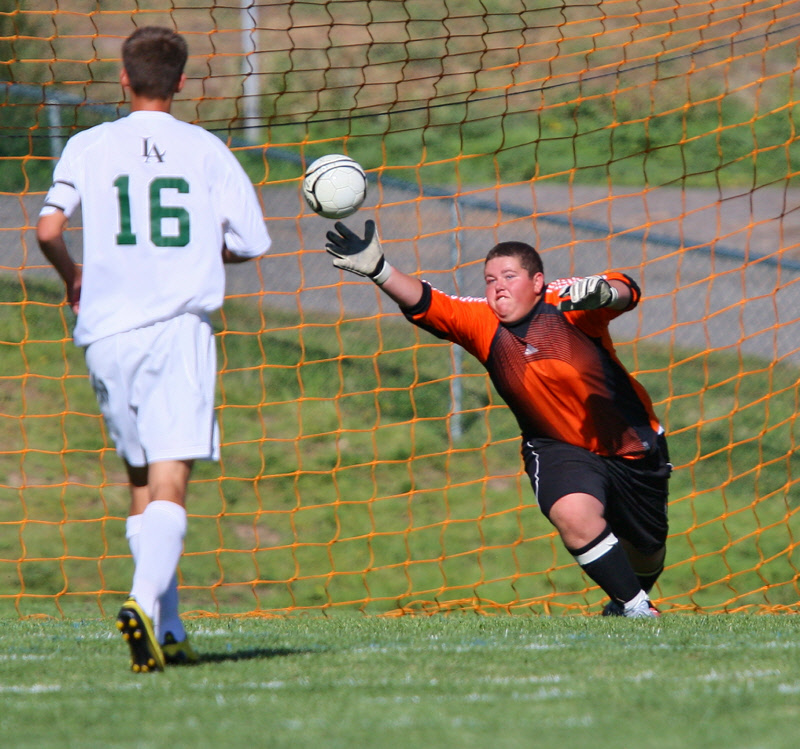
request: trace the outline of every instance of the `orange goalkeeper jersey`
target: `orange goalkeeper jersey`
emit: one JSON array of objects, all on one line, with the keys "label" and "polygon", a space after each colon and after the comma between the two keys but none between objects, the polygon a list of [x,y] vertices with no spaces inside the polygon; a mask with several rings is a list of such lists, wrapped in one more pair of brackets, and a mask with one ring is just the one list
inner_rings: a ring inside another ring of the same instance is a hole
[{"label": "orange goalkeeper jersey", "polygon": [[[522,321],[509,326],[500,323],[484,298],[451,297],[425,283],[422,299],[415,307],[404,310],[406,318],[437,336],[461,345],[484,365],[495,387],[515,415],[525,439],[548,438],[583,447],[599,455],[638,458],[650,452],[661,429],[647,392],[625,369],[617,357],[608,329],[609,322],[624,311],[608,309],[560,312],[557,308],[559,291],[576,279],[563,279],[549,284],[542,299]],[[603,278],[622,281],[631,288],[632,298],[628,310],[637,306],[641,293],[635,282],[622,273],[607,273]]]}]

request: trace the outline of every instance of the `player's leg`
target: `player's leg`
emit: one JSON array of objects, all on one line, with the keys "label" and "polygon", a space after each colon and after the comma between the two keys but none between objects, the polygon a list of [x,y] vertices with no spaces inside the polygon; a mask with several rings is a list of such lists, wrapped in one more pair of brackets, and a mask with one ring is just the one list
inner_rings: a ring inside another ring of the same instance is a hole
[{"label": "player's leg", "polygon": [[148,473],[148,488],[149,500],[141,515],[136,563],[131,593],[149,616],[155,617],[158,604],[173,582],[182,551],[186,525],[185,496],[193,461],[165,461],[151,464]]},{"label": "player's leg", "polygon": [[652,589],[663,571],[666,555],[666,545],[662,546],[652,553],[643,553],[631,544],[627,539],[620,537],[620,542],[625,550],[632,567],[643,589],[649,593]]},{"label": "player's leg", "polygon": [[[668,484],[672,469],[664,436],[660,435],[653,451],[647,457],[637,460],[606,460],[610,487],[606,510],[606,517],[621,543],[642,587],[649,595],[664,569],[668,528],[667,508],[668,496]],[[613,614],[613,602],[607,608]]]},{"label": "player's leg", "polygon": [[117,625],[130,647],[133,671],[163,670],[166,661],[159,640],[158,623],[161,618],[161,603],[170,587],[175,584],[175,573],[182,550],[186,524],[186,514],[183,505],[192,462],[174,461],[141,468],[127,466],[131,484],[131,512],[127,524],[127,533],[135,564],[131,593],[118,614]]},{"label": "player's leg", "polygon": [[[156,602],[150,615],[153,630],[162,650],[166,663],[184,663],[197,661],[198,657],[189,643],[183,623],[180,618],[179,608],[178,580],[176,571],[173,575],[166,590]],[[148,467],[135,467],[125,464],[128,471],[131,499],[131,508],[126,524],[126,533],[135,568],[140,557],[140,544],[143,514],[149,503],[150,491],[148,484]],[[156,474],[161,469],[156,467]]]},{"label": "player's leg", "polygon": [[[212,330],[208,320],[188,313],[159,327],[159,333],[152,344],[148,373],[139,380],[140,396],[137,422],[141,439],[149,461],[148,481],[150,502],[143,516],[142,534],[149,537],[148,516],[156,511],[162,501],[171,501],[182,508],[181,526],[185,532],[186,491],[192,463],[196,459],[217,460],[219,455],[219,438],[214,406],[216,382],[216,349]],[[169,583],[156,602],[158,638],[168,663],[194,662],[198,659],[188,642],[184,626],[180,619],[177,580],[177,564],[183,545],[182,535],[179,542],[156,541],[163,554],[176,554]],[[146,581],[156,579],[143,568],[142,575],[143,594],[149,598]],[[163,506],[158,513],[174,514],[176,509]],[[140,579],[135,575],[134,592],[138,595]],[[165,520],[161,532],[169,526]]]},{"label": "player's leg", "polygon": [[[129,468],[129,484],[131,491],[131,507],[126,527],[126,533],[134,560],[138,558],[142,516],[149,499],[147,484],[147,460],[139,437],[135,409],[132,405],[135,400],[135,373],[139,371],[149,349],[148,341],[140,341],[137,333],[124,333],[99,340],[86,348],[85,355],[91,383],[109,433],[119,453]],[[117,626],[130,648],[131,668],[139,673],[164,668],[164,658],[157,640],[150,615],[144,612],[135,600],[130,599],[123,604],[117,618]]]},{"label": "player's leg", "polygon": [[609,525],[605,516],[606,471],[602,459],[583,449],[552,441],[533,441],[523,444],[523,456],[526,468],[541,510],[558,531],[565,546],[588,576],[615,602],[621,615],[636,617],[655,615],[621,543]]},{"label": "player's leg", "polygon": [[[167,590],[158,601],[152,620],[156,637],[161,645],[167,662],[176,657],[181,661],[196,659],[196,655],[173,651],[191,650],[187,642],[185,648],[183,644],[186,640],[186,633],[179,614],[178,578],[175,573]],[[148,466],[132,466],[126,463],[131,499],[130,511],[126,523],[126,536],[135,566],[139,557],[139,544],[142,522],[142,515],[149,502]]]},{"label": "player's leg", "polygon": [[[132,670],[139,672],[163,669],[165,662],[159,646],[155,625],[158,619],[158,612],[145,613],[133,597],[129,597],[120,610],[117,617],[117,626],[130,648]],[[139,558],[139,543],[141,535],[142,514],[147,504],[149,495],[147,485],[147,466],[135,467],[125,463],[128,470],[131,505],[130,513],[126,521],[126,535],[135,567]]]},{"label": "player's leg", "polygon": [[648,616],[650,611],[649,602],[633,569],[624,548],[605,520],[603,504],[595,497],[585,493],[572,493],[559,498],[549,510],[549,518],[558,531],[565,546],[588,576],[619,606],[621,616]]},{"label": "player's leg", "polygon": [[154,630],[167,645],[177,645],[176,659],[191,660],[193,655],[178,616],[176,571],[186,527],[185,494],[193,459],[218,459],[219,441],[214,411],[214,393],[216,381],[216,352],[210,323],[195,315],[188,314],[175,319],[114,336],[90,346],[85,355],[100,405],[119,453],[131,468],[131,511],[127,531],[136,563],[132,596],[122,607],[117,622],[130,646],[134,671],[163,667],[164,657]]},{"label": "player's leg", "polygon": [[147,479],[148,471],[147,466],[132,466],[126,461],[126,468],[129,480],[130,502],[130,508],[126,523],[126,536],[135,568],[139,554],[139,543],[143,513],[149,501],[149,493],[147,485]]}]

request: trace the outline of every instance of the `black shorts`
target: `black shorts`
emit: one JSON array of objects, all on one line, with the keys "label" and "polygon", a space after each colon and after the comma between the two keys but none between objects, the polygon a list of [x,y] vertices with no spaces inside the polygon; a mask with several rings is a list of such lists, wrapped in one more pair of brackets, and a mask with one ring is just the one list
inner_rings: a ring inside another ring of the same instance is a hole
[{"label": "black shorts", "polygon": [[660,435],[654,451],[643,459],[605,458],[582,448],[552,440],[540,439],[523,441],[522,452],[525,467],[541,510],[548,518],[553,504],[563,496],[573,493],[585,493],[597,498],[605,508],[605,518],[615,535],[628,541],[639,551],[646,554],[653,553],[665,545],[668,531],[667,511],[668,481],[672,469],[664,436]]}]

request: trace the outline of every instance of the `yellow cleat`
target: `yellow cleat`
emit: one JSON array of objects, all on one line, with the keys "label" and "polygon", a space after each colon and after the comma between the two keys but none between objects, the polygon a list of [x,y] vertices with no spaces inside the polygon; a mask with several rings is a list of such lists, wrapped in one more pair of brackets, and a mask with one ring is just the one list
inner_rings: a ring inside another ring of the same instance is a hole
[{"label": "yellow cleat", "polygon": [[129,598],[123,605],[118,614],[116,625],[130,649],[131,655],[131,669],[136,673],[144,673],[163,670],[165,666],[164,654],[155,636],[151,621],[133,598]]},{"label": "yellow cleat", "polygon": [[177,665],[198,663],[199,657],[188,641],[188,637],[181,641],[177,641],[171,632],[167,632],[164,637],[164,641],[161,646],[166,664]]}]

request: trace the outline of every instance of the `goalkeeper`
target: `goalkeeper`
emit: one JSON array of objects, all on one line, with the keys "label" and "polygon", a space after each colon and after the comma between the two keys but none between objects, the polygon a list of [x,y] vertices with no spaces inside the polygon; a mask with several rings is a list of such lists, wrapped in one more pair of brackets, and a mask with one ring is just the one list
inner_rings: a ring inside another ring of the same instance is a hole
[{"label": "goalkeeper", "polygon": [[338,221],[328,234],[326,247],[336,267],[370,278],[398,305],[408,320],[437,336],[460,345],[480,361],[517,420],[522,433],[522,458],[539,506],[581,568],[610,598],[602,614],[641,618],[659,616],[648,595],[664,567],[667,532],[668,481],[671,470],[664,431],[657,420],[648,394],[618,361],[608,330],[610,321],[637,305],[641,292],[632,278],[617,272],[545,283],[541,258],[533,246],[517,241],[501,242],[490,250],[484,264],[485,298],[456,298],[392,267],[384,257],[373,221],[369,220],[363,238]]}]

